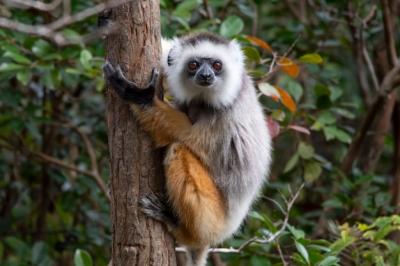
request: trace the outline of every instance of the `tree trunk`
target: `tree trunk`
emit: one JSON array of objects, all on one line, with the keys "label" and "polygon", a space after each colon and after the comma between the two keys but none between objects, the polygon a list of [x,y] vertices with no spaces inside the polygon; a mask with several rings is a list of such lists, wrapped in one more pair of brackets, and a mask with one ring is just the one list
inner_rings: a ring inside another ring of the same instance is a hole
[{"label": "tree trunk", "polygon": [[[166,231],[163,225],[143,215],[138,208],[138,199],[149,191],[161,191],[164,185],[162,165],[162,156],[160,151],[155,151],[151,141],[147,135],[141,130],[127,104],[122,101],[109,87],[107,93],[107,119],[110,156],[111,192],[112,250],[112,265],[130,266],[135,265],[141,266],[154,265],[176,265],[173,239]],[[119,64],[129,79],[135,81],[139,86],[143,86],[150,80],[152,67],[159,67],[160,47],[160,13],[158,0],[134,0],[130,2],[112,10],[110,17],[111,23],[118,23],[120,29],[106,38],[106,58],[114,64]]]}]

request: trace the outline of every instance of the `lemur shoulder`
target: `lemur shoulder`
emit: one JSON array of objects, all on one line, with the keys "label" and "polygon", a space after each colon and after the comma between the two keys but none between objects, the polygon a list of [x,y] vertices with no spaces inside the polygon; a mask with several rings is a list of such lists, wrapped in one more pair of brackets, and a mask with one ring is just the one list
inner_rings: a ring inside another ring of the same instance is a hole
[{"label": "lemur shoulder", "polygon": [[152,137],[157,146],[167,146],[167,152],[164,162],[166,179],[167,203],[151,195],[145,196],[141,201],[143,211],[148,215],[166,223],[178,242],[186,246],[190,251],[189,264],[200,266],[205,264],[208,247],[221,242],[235,233],[244,219],[252,203],[257,197],[269,171],[271,159],[271,139],[264,117],[262,108],[258,101],[253,83],[245,70],[243,53],[237,41],[230,41],[209,33],[200,33],[165,42],[161,61],[162,72],[170,92],[174,99],[174,107],[154,96],[155,86],[158,75],[157,70],[153,71],[152,80],[144,91],[125,78],[120,68],[114,68],[108,61],[104,67],[105,77],[121,98],[130,102],[140,124]]}]

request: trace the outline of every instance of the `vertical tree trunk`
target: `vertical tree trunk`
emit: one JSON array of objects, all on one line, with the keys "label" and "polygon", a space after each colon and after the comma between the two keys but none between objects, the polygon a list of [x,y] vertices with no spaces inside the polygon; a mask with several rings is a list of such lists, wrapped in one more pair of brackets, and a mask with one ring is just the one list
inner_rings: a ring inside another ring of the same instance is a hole
[{"label": "vertical tree trunk", "polygon": [[[112,90],[107,88],[107,118],[110,155],[111,192],[112,248],[112,265],[128,266],[135,265],[139,266],[156,265],[164,266],[175,265],[174,241],[161,224],[144,216],[138,208],[138,198],[148,192],[161,190],[164,185],[162,171],[162,158],[160,153],[155,151],[148,136],[140,129],[127,104],[120,100]],[[127,77],[136,82],[139,86],[143,86],[149,81],[152,68],[158,67],[160,54],[160,13],[158,0],[134,0],[112,10],[110,19],[112,23],[118,23],[120,29],[106,38],[106,58],[114,64],[120,64]]]}]

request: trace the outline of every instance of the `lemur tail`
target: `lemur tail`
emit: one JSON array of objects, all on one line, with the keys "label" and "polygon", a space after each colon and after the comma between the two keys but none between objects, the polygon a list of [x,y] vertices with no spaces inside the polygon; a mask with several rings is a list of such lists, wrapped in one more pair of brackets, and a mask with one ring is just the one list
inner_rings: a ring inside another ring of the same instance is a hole
[{"label": "lemur tail", "polygon": [[186,266],[205,266],[206,264],[207,255],[209,246],[203,246],[205,247],[197,248],[187,248],[186,257],[187,261]]}]

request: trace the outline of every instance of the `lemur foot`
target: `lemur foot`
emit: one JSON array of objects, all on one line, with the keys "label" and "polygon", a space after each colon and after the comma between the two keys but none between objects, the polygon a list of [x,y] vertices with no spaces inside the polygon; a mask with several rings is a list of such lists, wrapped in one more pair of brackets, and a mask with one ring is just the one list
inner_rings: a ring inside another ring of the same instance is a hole
[{"label": "lemur foot", "polygon": [[140,88],[133,82],[127,79],[124,75],[119,65],[115,67],[107,60],[103,67],[103,71],[107,82],[112,86],[119,96],[123,99],[134,103],[143,105],[150,104],[153,100],[155,94],[155,90],[159,74],[158,70],[155,67],[152,71],[151,80],[145,88]]},{"label": "lemur foot", "polygon": [[178,226],[178,220],[172,211],[171,207],[168,205],[168,201],[165,195],[152,193],[149,193],[141,198],[139,202],[142,212],[148,216],[154,219],[164,223],[171,228],[174,228]]}]

